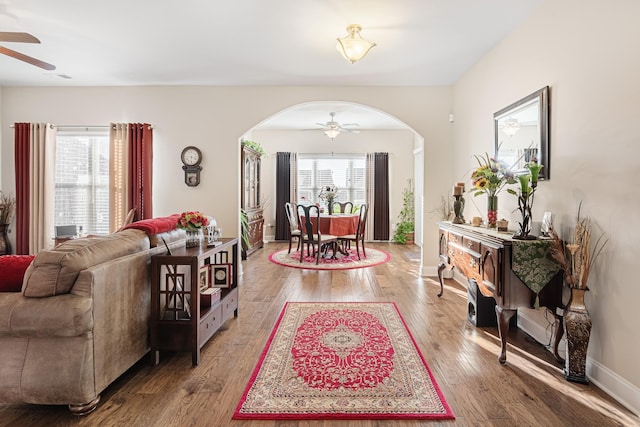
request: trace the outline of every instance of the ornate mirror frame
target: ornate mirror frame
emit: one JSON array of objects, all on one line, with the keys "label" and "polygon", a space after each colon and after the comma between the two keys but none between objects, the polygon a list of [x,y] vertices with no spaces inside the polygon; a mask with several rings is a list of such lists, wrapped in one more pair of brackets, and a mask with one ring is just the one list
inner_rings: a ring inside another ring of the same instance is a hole
[{"label": "ornate mirror frame", "polygon": [[527,171],[524,165],[529,161],[535,160],[544,166],[540,172],[539,179],[550,179],[549,132],[549,85],[502,109],[494,114],[495,155],[496,159],[506,162],[511,168],[515,174],[521,174]]}]

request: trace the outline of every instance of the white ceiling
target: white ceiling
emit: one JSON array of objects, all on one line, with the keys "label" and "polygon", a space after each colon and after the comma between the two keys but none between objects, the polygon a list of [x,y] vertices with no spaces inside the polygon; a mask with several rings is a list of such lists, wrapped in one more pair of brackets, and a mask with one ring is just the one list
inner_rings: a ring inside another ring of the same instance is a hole
[{"label": "white ceiling", "polygon": [[[0,31],[22,31],[36,36],[42,44],[2,42],[3,46],[57,66],[55,71],[47,71],[0,54],[0,86],[242,85],[332,86],[405,85],[452,85],[480,58],[532,13],[543,0],[235,0],[231,1],[193,0],[121,0],[99,1],[77,0],[0,0]],[[335,50],[336,38],[346,35],[346,26],[352,23],[361,24],[363,37],[377,44],[362,61],[351,65]],[[321,112],[305,117],[306,123],[327,122],[331,111],[336,111],[337,122],[356,122],[366,129],[369,125],[366,118],[347,114],[348,110],[358,111],[354,106],[325,105]],[[263,126],[273,128],[287,125],[276,121]]]}]

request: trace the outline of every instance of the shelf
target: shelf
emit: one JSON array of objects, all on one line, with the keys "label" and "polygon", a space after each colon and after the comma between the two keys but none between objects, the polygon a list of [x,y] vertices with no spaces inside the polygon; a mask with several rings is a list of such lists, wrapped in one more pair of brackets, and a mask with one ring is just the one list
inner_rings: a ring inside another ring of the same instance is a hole
[{"label": "shelf", "polygon": [[[151,258],[152,280],[151,305],[151,361],[153,365],[159,364],[159,350],[191,351],[193,366],[199,363],[201,347],[207,342],[225,321],[233,315],[237,318],[238,300],[237,282],[238,248],[238,238],[233,238],[220,239],[221,244],[214,247],[179,248],[172,250],[170,254],[156,255]],[[230,287],[222,289],[220,299],[209,306],[201,307],[200,280],[201,267],[205,265],[218,266],[228,273],[226,280],[230,280]]]}]

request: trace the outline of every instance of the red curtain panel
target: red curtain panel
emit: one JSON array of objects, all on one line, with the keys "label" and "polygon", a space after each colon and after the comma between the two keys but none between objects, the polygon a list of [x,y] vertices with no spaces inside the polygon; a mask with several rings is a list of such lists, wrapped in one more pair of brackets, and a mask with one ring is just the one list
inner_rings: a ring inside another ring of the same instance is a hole
[{"label": "red curtain panel", "polygon": [[16,254],[25,255],[29,253],[29,226],[30,206],[29,202],[30,196],[30,164],[29,160],[30,156],[30,123],[16,123],[14,127],[15,171],[16,193],[16,223],[15,227],[16,235]]},{"label": "red curtain panel", "polygon": [[152,127],[148,124],[133,123],[128,125],[129,139],[129,157],[130,161],[129,176],[129,180],[131,187],[129,205],[136,208],[136,220],[148,219],[153,217],[152,206],[152,184],[153,132]]}]

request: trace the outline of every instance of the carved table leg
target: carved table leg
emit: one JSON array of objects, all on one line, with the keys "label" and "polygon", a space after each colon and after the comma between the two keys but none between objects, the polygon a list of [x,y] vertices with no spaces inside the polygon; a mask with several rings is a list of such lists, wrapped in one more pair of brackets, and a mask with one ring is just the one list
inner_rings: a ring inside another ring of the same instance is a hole
[{"label": "carved table leg", "polygon": [[563,316],[555,315],[553,316],[556,318],[556,322],[555,337],[553,347],[553,354],[557,362],[561,364],[565,364],[565,360],[559,355],[558,351],[558,347],[561,340],[564,334]]},{"label": "carved table leg", "polygon": [[498,326],[499,333],[501,341],[501,351],[498,360],[500,364],[506,364],[506,357],[507,341],[509,329],[509,322],[512,317],[516,312],[516,310],[510,309],[505,309],[496,304],[495,309],[497,318]]},{"label": "carved table leg", "polygon": [[438,266],[438,276],[440,284],[440,292],[436,295],[439,297],[441,297],[443,293],[443,278],[442,273],[445,268],[446,268],[446,264],[444,262],[440,262]]}]

